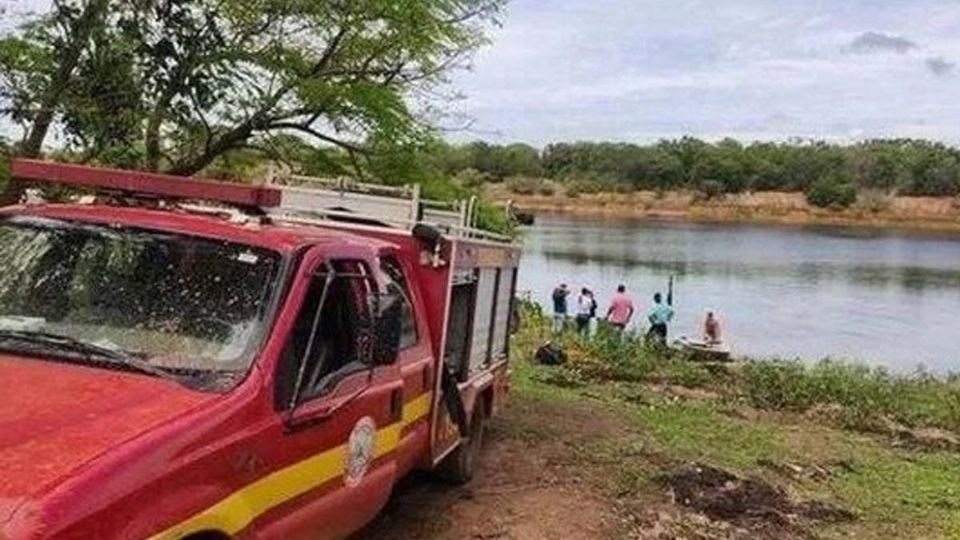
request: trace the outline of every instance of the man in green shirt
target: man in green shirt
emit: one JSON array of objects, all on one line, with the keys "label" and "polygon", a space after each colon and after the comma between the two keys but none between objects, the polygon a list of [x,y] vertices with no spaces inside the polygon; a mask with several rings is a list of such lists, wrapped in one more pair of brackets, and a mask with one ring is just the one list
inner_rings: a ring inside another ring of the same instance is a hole
[{"label": "man in green shirt", "polygon": [[663,302],[663,296],[659,292],[654,295],[654,305],[648,314],[648,319],[651,326],[646,336],[648,340],[653,340],[661,344],[665,344],[667,340],[668,328],[668,323],[672,320],[674,313],[673,307]]}]

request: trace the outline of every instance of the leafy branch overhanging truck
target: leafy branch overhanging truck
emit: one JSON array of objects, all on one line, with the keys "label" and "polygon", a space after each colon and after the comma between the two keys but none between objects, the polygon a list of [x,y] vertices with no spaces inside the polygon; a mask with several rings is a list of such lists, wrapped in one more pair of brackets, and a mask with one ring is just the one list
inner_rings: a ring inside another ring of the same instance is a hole
[{"label": "leafy branch overhanging truck", "polygon": [[342,539],[369,522],[385,504],[396,482],[413,469],[438,470],[463,482],[473,474],[486,420],[502,406],[508,390],[508,338],[520,251],[509,239],[473,228],[472,203],[450,207],[420,198],[417,188],[390,188],[289,176],[256,186],[17,159],[11,164],[11,176],[26,183],[67,192],[70,203],[53,204],[32,196],[0,213],[0,540]]}]

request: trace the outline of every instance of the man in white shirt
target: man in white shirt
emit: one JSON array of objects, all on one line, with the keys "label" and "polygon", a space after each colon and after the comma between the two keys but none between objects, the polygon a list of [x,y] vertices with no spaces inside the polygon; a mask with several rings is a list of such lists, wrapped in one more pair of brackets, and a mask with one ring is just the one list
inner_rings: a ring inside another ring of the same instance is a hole
[{"label": "man in white shirt", "polygon": [[582,288],[581,292],[578,298],[578,310],[576,318],[576,327],[578,332],[588,336],[589,333],[591,320],[595,317],[596,307],[596,303],[592,291],[586,288]]}]

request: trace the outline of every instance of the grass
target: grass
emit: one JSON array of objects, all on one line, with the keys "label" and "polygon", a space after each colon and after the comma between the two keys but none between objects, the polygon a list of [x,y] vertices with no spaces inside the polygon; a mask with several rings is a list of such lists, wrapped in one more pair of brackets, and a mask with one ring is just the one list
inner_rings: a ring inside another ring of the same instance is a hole
[{"label": "grass", "polygon": [[747,364],[743,372],[743,390],[752,405],[760,408],[803,411],[819,405],[832,405],[841,407],[843,421],[851,427],[869,430],[879,428],[885,418],[910,426],[926,426],[960,431],[960,388],[955,380],[943,380],[925,376],[905,377],[892,376],[882,370],[872,369],[862,366],[824,361],[812,366],[795,363],[771,362],[755,362]]},{"label": "grass", "polygon": [[[615,497],[654,497],[660,490],[651,480],[662,466],[684,462],[700,462],[775,483],[798,497],[831,502],[853,511],[859,518],[853,523],[820,526],[815,533],[823,538],[960,538],[960,454],[941,450],[919,451],[896,447],[889,438],[866,432],[857,418],[891,417],[912,425],[957,426],[956,382],[920,377],[901,378],[857,366],[829,363],[814,365],[753,363],[736,372],[714,372],[676,359],[664,361],[636,340],[586,342],[572,336],[561,337],[570,357],[568,367],[544,367],[529,362],[537,345],[550,336],[544,320],[530,307],[523,309],[526,323],[514,338],[514,388],[518,401],[577,403],[614,416],[625,424],[612,432],[586,441],[578,439],[570,443],[581,461],[597,470],[596,476]],[[828,472],[825,478],[789,477],[768,467],[770,463],[788,463],[804,468],[817,467]],[[820,421],[803,412],[820,404],[834,404],[850,416],[840,423]],[[661,391],[665,383],[711,390],[698,397],[679,399]]]},{"label": "grass", "polygon": [[862,365],[825,360],[815,364],[778,361],[751,361],[736,367],[712,366],[691,362],[679,355],[648,346],[639,335],[620,336],[602,328],[595,338],[590,340],[569,331],[557,337],[550,335],[547,322],[537,305],[524,304],[520,314],[525,323],[525,339],[540,342],[550,339],[559,341],[568,355],[568,363],[550,376],[559,384],[576,387],[591,381],[643,382],[712,389],[732,399],[740,399],[759,409],[805,412],[815,408],[831,409],[834,417],[845,427],[871,432],[887,430],[893,423],[909,427],[931,427],[960,432],[960,380],[937,378],[921,373],[911,376],[898,376]]}]

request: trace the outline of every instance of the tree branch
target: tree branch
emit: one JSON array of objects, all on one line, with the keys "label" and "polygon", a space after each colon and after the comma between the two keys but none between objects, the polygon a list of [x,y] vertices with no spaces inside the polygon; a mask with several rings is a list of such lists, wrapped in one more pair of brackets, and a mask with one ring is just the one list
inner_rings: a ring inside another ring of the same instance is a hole
[{"label": "tree branch", "polygon": [[361,154],[368,154],[367,150],[357,145],[322,133],[309,126],[309,124],[305,124],[290,122],[276,122],[269,125],[267,129],[289,129],[301,132],[349,151]]}]

